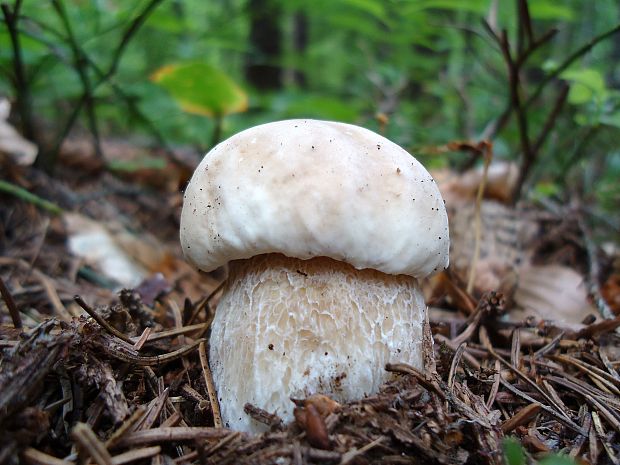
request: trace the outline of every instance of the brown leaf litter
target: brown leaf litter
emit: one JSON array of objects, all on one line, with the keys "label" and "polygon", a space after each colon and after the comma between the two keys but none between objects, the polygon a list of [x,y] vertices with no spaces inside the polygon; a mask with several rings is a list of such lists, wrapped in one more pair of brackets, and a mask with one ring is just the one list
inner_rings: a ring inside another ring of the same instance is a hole
[{"label": "brown leaf litter", "polygon": [[[0,450],[3,461],[19,455],[28,463],[56,463],[53,458],[71,462],[88,456],[97,463],[118,463],[158,456],[179,463],[356,463],[501,463],[501,441],[505,434],[517,434],[531,452],[559,450],[593,463],[604,463],[605,456],[615,459],[620,423],[620,388],[618,336],[609,331],[619,323],[593,328],[585,337],[534,321],[511,327],[507,340],[499,333],[507,328],[497,318],[503,304],[500,296],[491,294],[484,297],[457,337],[452,339],[437,334],[438,368],[420,371],[401,363],[385,367],[396,376],[379,394],[341,406],[321,397],[300,400],[295,424],[282,426],[275,416],[262,417],[253,410],[252,415],[271,425],[271,432],[254,437],[213,425],[213,405],[209,400],[198,348],[207,323],[151,332],[140,348],[135,348],[141,337],[108,333],[95,319],[82,316],[67,324],[51,319],[21,335],[3,329],[4,352],[0,377],[0,422],[5,440]],[[528,340],[527,347],[521,343],[521,333],[549,334],[559,330],[556,336]]]}]

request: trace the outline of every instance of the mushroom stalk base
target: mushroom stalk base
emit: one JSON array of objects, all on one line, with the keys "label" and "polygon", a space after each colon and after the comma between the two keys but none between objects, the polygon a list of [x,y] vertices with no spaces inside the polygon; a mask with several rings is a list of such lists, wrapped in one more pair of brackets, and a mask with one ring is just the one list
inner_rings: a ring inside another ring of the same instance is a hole
[{"label": "mushroom stalk base", "polygon": [[348,264],[324,257],[302,260],[289,258],[279,254],[267,254],[231,263],[229,276],[212,325],[210,357],[224,424],[232,429],[257,432],[266,429],[244,413],[243,406],[248,403],[277,414],[285,421],[292,421],[294,405],[289,398],[303,398],[314,393],[323,393],[341,402],[358,399],[376,393],[389,376],[384,368],[386,363],[403,362],[422,368],[422,331],[425,309],[424,301],[415,278],[403,275],[390,275],[370,269],[358,270]]}]

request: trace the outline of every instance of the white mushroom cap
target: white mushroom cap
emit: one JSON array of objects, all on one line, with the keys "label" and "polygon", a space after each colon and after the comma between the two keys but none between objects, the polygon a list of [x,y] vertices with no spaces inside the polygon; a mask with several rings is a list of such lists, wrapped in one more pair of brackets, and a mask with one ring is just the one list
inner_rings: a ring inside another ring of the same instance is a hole
[{"label": "white mushroom cap", "polygon": [[441,195],[432,177],[419,162],[399,146],[372,131],[352,125],[334,122],[310,120],[288,120],[261,125],[244,131],[219,144],[208,153],[197,168],[186,191],[181,220],[181,241],[185,256],[199,268],[210,271],[230,261],[268,253],[278,253],[301,259],[324,256],[348,263],[358,269],[370,268],[390,274],[404,274],[420,278],[447,267],[449,244],[447,215]]}]

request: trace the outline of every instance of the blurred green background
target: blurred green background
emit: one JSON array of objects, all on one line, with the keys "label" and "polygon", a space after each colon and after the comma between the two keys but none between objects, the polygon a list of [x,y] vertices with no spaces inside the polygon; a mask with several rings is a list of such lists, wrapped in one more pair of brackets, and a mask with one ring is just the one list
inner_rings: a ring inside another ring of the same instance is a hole
[{"label": "blurred green background", "polygon": [[[497,0],[225,0],[91,0],[19,2],[18,34],[23,78],[16,77],[15,55],[6,12],[17,5],[5,4],[4,26],[0,31],[0,92],[13,100],[16,125],[24,122],[17,105],[25,80],[36,126],[59,138],[67,128],[93,130],[87,109],[91,105],[99,133],[155,144],[190,145],[204,152],[217,140],[254,125],[283,118],[312,117],[356,123],[378,131],[417,154],[430,166],[464,165],[463,153],[435,154],[432,148],[454,140],[493,139],[496,158],[519,159],[522,148],[518,119],[513,115],[496,130],[494,125],[511,103],[509,74],[505,57],[489,29],[500,35],[504,29],[515,57],[553,29],[558,31],[524,57],[518,86],[523,102],[534,96],[525,109],[528,127],[533,143],[566,85],[571,88],[539,151],[529,177],[528,192],[537,195],[559,195],[570,182],[571,188],[613,210],[620,201],[619,187],[620,93],[620,33],[620,6],[616,0]],[[73,126],[66,123],[80,99],[83,105]],[[519,8],[526,4],[531,21],[526,25]],[[569,66],[558,73],[558,67],[569,60]],[[584,51],[593,39],[597,44]],[[91,95],[84,90],[89,82]]]}]

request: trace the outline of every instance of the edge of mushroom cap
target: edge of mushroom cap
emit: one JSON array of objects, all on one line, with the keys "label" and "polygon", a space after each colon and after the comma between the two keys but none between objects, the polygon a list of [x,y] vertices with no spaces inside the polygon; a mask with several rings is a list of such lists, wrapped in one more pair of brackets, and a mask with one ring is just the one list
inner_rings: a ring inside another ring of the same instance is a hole
[{"label": "edge of mushroom cap", "polygon": [[414,157],[393,142],[367,129],[344,123],[306,119],[273,122],[247,129],[222,142],[207,153],[195,171],[185,193],[181,218],[180,239],[186,258],[201,270],[210,271],[231,261],[265,253],[278,253],[302,259],[325,256],[349,263],[358,269],[371,268],[390,274],[405,274],[421,278],[447,267],[449,246],[448,218],[442,197],[430,174]]}]

